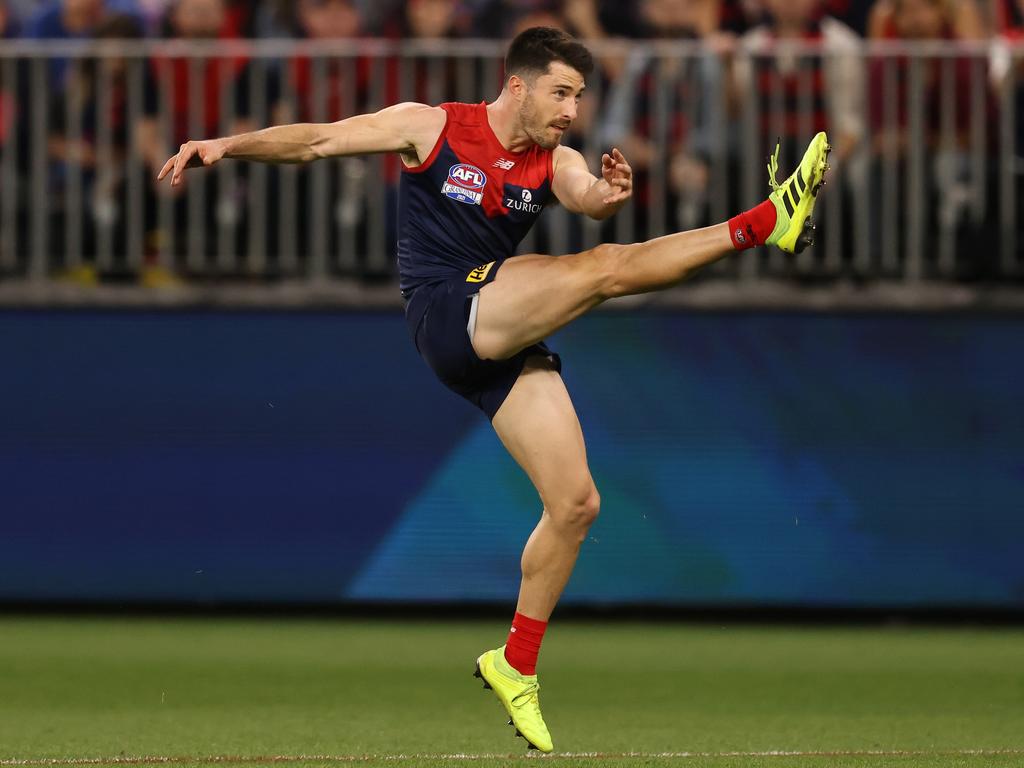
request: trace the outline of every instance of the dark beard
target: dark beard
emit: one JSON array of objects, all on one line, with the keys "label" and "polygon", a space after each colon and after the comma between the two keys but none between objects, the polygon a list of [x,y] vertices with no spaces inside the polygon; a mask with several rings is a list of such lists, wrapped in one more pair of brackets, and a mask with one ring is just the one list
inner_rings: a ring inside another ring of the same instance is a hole
[{"label": "dark beard", "polygon": [[520,110],[518,116],[524,131],[535,144],[546,150],[554,150],[560,143],[560,136],[552,139],[545,136],[545,132],[549,125],[539,129],[531,127],[535,113],[533,110],[528,109],[525,103]]},{"label": "dark beard", "polygon": [[560,143],[560,136],[553,139],[548,138],[541,132],[534,132],[527,129],[527,133],[534,142],[543,149],[548,150],[554,150]]}]

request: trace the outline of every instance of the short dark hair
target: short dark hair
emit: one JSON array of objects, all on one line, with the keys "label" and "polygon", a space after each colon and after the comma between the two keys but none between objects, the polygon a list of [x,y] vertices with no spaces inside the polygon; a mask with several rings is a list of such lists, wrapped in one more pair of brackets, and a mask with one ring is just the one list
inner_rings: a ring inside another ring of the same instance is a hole
[{"label": "short dark hair", "polygon": [[546,73],[550,64],[556,61],[566,64],[585,76],[590,74],[593,69],[593,58],[588,49],[565,32],[551,27],[532,27],[523,31],[512,40],[505,59],[505,79],[514,74],[529,80]]}]

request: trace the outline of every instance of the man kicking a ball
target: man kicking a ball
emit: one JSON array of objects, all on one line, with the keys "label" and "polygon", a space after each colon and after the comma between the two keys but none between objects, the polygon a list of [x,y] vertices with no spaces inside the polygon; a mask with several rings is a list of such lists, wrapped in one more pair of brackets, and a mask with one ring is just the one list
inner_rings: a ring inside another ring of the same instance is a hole
[{"label": "man kicking a ball", "polygon": [[824,132],[815,136],[796,171],[781,185],[775,179],[777,152],[769,167],[772,192],[763,203],[721,224],[629,245],[605,244],[584,252],[560,256],[512,254],[552,197],[569,210],[602,220],[618,211],[632,195],[632,171],[617,148],[602,157],[601,178],[591,175],[581,154],[559,143],[574,119],[593,60],[585,47],[557,29],[532,27],[513,39],[506,56],[504,89],[493,103],[428,105],[404,103],[335,123],[285,125],[236,136],[184,143],[158,174],[178,186],[185,168],[213,164],[225,158],[284,163],[393,151],[404,161],[399,193],[398,266],[409,331],[420,354],[444,384],[476,405],[489,417],[500,440],[537,488],[544,510],[523,551],[518,603],[506,644],[477,658],[476,672],[501,700],[517,732],[534,748],[549,753],[554,747],[540,710],[536,664],[547,622],[569,578],[588,529],[599,513],[599,496],[589,470],[582,430],[560,374],[561,360],[543,341],[553,332],[612,297],[649,292],[677,284],[701,267],[735,251],[769,243],[791,253],[806,247],[814,237],[810,217],[827,165],[829,146]]}]

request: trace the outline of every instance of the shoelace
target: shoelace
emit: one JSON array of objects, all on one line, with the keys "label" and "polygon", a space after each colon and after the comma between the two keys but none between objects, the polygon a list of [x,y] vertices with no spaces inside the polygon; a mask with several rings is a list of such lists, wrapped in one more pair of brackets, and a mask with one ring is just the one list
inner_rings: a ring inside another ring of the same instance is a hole
[{"label": "shoelace", "polygon": [[[539,693],[540,687],[539,683],[535,682],[530,684],[521,692],[512,698],[511,704],[519,709],[532,703],[533,708],[538,715],[540,714],[539,705]],[[522,703],[518,703],[522,699]]]},{"label": "shoelace", "polygon": [[780,151],[780,142],[777,144],[774,152],[768,159],[769,184],[773,192],[778,190],[781,186],[776,180],[776,176],[778,169],[778,159]]}]

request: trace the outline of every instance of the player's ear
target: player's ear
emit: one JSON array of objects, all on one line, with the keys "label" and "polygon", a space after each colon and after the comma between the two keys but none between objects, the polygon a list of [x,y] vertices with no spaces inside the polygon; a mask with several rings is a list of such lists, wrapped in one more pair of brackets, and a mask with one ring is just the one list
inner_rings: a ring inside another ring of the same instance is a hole
[{"label": "player's ear", "polygon": [[514,74],[509,76],[507,84],[507,87],[510,93],[517,101],[521,101],[526,95],[528,88],[526,82],[519,76]]}]

